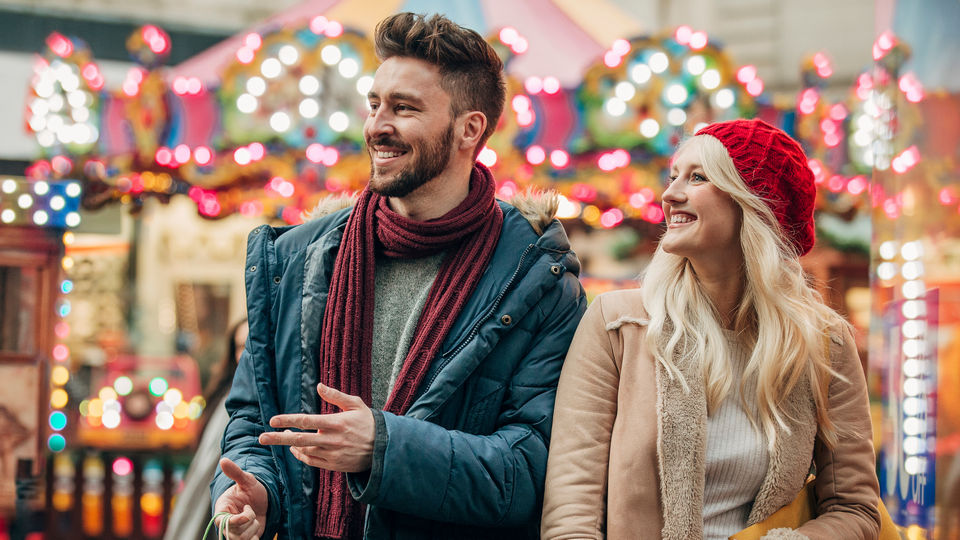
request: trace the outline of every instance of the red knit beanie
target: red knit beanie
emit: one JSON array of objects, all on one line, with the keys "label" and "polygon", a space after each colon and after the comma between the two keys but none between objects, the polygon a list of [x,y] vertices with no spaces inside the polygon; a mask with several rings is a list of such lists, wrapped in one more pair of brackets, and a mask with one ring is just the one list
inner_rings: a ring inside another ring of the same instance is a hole
[{"label": "red knit beanie", "polygon": [[744,120],[739,119],[711,124],[699,130],[695,135],[710,135],[719,140],[727,150],[743,180],[751,191],[764,199],[773,212],[780,225],[783,234],[796,248],[798,255],[804,255],[814,246],[815,232],[813,215],[816,191],[814,177],[801,146],[783,131],[757,119]]}]

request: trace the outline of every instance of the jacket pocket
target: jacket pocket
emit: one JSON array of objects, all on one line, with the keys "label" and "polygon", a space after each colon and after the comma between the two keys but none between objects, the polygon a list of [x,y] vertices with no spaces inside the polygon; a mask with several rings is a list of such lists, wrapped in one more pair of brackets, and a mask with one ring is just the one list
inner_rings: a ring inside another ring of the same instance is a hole
[{"label": "jacket pocket", "polygon": [[506,386],[503,382],[487,378],[482,376],[478,376],[471,388],[471,395],[467,397],[466,410],[468,411],[463,428],[468,433],[480,435],[489,435],[495,430]]}]

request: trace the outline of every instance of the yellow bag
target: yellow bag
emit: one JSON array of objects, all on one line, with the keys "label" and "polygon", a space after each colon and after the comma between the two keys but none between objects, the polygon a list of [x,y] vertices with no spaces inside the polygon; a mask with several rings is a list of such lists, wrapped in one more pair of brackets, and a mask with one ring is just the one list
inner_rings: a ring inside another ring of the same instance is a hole
[{"label": "yellow bag", "polygon": [[[758,540],[770,530],[778,528],[787,528],[794,529],[798,528],[807,521],[815,517],[816,501],[813,483],[815,478],[812,474],[794,500],[762,521],[746,528],[730,537],[730,540]],[[881,526],[879,540],[902,540],[906,537],[900,533],[900,529],[892,520],[881,498],[878,505],[881,517]]]}]

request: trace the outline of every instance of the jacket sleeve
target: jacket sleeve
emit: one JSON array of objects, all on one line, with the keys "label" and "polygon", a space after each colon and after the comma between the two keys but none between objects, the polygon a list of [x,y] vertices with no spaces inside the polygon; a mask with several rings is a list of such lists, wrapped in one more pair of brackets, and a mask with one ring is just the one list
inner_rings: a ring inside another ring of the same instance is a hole
[{"label": "jacket sleeve", "polygon": [[[268,495],[268,516],[264,537],[271,538],[277,531],[282,519],[281,490],[281,484],[270,449],[258,443],[258,437],[264,430],[260,420],[260,410],[255,385],[253,363],[257,361],[249,352],[254,348],[249,345],[243,352],[234,378],[232,387],[225,404],[230,417],[221,444],[221,454],[235,462],[241,469],[254,475],[266,488]],[[212,503],[235,482],[222,472],[218,465],[211,487]]]},{"label": "jacket sleeve", "polygon": [[839,440],[835,448],[828,448],[818,436],[815,443],[814,456],[817,474],[815,484],[818,517],[805,524],[797,530],[811,539],[872,539],[878,537],[881,517],[878,509],[879,487],[875,466],[875,455],[872,442],[873,434],[865,379],[852,334],[845,330],[839,354],[833,365],[840,377],[834,376],[829,385],[829,414],[837,429]]},{"label": "jacket sleeve", "polygon": [[605,326],[601,296],[590,305],[576,333],[567,356],[559,383],[547,471],[541,533],[542,539],[604,539],[610,441],[617,410],[620,371],[615,347]]},{"label": "jacket sleeve", "polygon": [[364,487],[351,482],[353,495],[361,502],[431,520],[480,526],[519,526],[535,522],[540,511],[556,384],[563,358],[584,308],[585,300],[579,282],[569,273],[557,286],[555,294],[548,294],[539,303],[547,313],[532,342],[509,381],[495,431],[488,435],[477,435],[449,429],[424,420],[384,412],[377,429],[386,432],[382,443],[375,446],[374,465]]}]

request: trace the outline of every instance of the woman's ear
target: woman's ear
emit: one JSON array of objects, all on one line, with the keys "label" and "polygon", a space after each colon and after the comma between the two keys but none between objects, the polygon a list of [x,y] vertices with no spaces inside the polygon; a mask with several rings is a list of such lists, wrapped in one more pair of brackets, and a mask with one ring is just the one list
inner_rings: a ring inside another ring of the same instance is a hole
[{"label": "woman's ear", "polygon": [[463,127],[462,136],[458,146],[460,150],[470,150],[477,154],[477,146],[482,138],[487,126],[487,120],[485,115],[479,111],[470,111],[463,114]]}]

